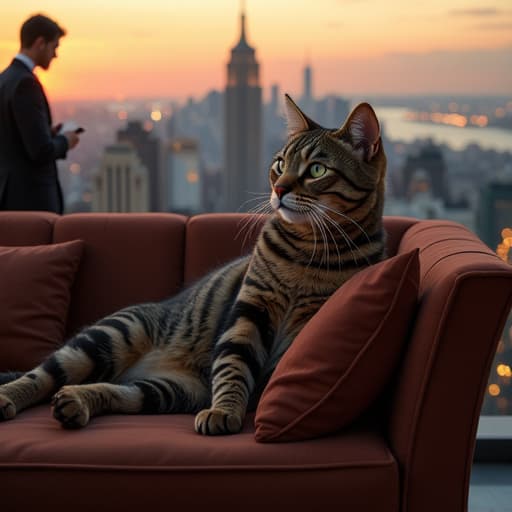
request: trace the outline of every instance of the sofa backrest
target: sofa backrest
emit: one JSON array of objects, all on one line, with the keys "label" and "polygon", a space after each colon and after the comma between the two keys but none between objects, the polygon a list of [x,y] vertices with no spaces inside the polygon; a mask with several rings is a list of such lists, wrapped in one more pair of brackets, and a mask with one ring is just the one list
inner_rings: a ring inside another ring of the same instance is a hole
[{"label": "sofa backrest", "polygon": [[183,287],[185,233],[187,218],[181,215],[152,213],[148,214],[76,214],[59,217],[54,225],[53,240],[56,243],[79,239],[85,241],[85,249],[72,292],[68,321],[68,335],[106,315],[132,304],[144,302],[157,301],[176,293]]},{"label": "sofa backrest", "polygon": [[55,221],[59,218],[56,214],[44,212],[0,212],[0,246],[26,246],[51,244],[53,239],[53,230]]},{"label": "sofa backrest", "polygon": [[183,286],[185,234],[187,218],[181,215],[167,214],[77,214],[61,216],[44,212],[0,212],[0,246],[44,245],[80,239],[85,242],[85,248],[72,290],[67,326],[67,336],[102,317],[123,307],[136,303],[160,300],[179,291]]},{"label": "sofa backrest", "polygon": [[231,260],[238,258],[249,253],[253,248],[259,233],[266,220],[266,216],[246,214],[226,214],[208,214],[198,215],[190,218],[187,225],[185,267],[184,278],[185,285],[189,284],[216,268]]}]

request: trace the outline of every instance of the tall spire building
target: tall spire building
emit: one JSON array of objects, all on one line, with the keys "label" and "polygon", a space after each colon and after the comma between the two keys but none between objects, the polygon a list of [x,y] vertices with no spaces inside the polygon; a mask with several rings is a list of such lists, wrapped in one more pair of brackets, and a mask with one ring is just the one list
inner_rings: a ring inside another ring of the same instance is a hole
[{"label": "tall spire building", "polygon": [[224,190],[224,211],[246,211],[255,205],[254,201],[247,201],[255,198],[254,193],[259,193],[268,189],[266,173],[261,164],[262,142],[262,92],[259,83],[259,65],[255,56],[255,49],[248,44],[246,36],[245,13],[242,9],[241,18],[241,30],[240,39],[236,46],[231,50],[231,58],[227,67],[227,82],[225,98],[225,161]]}]

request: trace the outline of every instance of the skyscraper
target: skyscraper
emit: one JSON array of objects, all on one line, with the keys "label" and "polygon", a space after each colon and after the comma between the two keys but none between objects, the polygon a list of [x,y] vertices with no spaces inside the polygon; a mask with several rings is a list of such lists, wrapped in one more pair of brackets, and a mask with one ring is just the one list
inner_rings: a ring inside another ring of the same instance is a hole
[{"label": "skyscraper", "polygon": [[160,197],[162,184],[160,165],[160,142],[158,138],[154,137],[143,128],[142,122],[138,121],[129,121],[125,129],[117,131],[117,142],[126,142],[131,144],[135,149],[143,165],[146,167],[148,175],[149,199],[149,209],[152,211],[158,211],[162,210],[162,198]]},{"label": "skyscraper", "polygon": [[311,68],[309,64],[307,64],[304,70],[304,86],[303,97],[305,101],[311,102],[313,98],[312,93],[312,72]]},{"label": "skyscraper", "polygon": [[503,181],[493,180],[488,183],[481,189],[477,215],[477,233],[485,243],[494,250],[502,240],[501,232],[505,228],[512,228],[512,181]]},{"label": "skyscraper", "polygon": [[268,189],[266,171],[262,166],[261,158],[262,138],[262,92],[259,83],[259,65],[255,56],[255,49],[249,45],[246,38],[245,14],[242,10],[241,17],[241,30],[240,39],[236,46],[231,50],[231,58],[227,67],[227,81],[225,103],[225,148],[224,211],[248,211],[253,203],[249,200],[255,198],[254,193],[259,193]]},{"label": "skyscraper", "polygon": [[180,138],[168,143],[165,153],[165,162],[164,166],[165,180],[165,193],[166,199],[165,210],[177,213],[181,213],[189,215],[199,213],[202,209],[202,186],[203,188],[198,142],[193,139]]},{"label": "skyscraper", "polygon": [[148,211],[149,204],[148,181],[148,170],[142,163],[135,148],[130,143],[118,143],[107,146],[103,153],[99,169],[94,180],[93,203],[93,211],[100,212],[143,212]]},{"label": "skyscraper", "polygon": [[299,101],[299,105],[307,115],[314,119],[315,117],[315,106],[312,91],[312,67],[307,63],[303,71],[303,92],[302,96]]},{"label": "skyscraper", "polygon": [[402,171],[402,186],[401,195],[407,197],[415,190],[411,190],[411,185],[414,185],[415,179],[419,171],[428,178],[433,197],[441,199],[445,204],[450,202],[449,192],[446,181],[446,163],[442,152],[439,147],[435,145],[430,141],[427,145],[421,148],[417,154],[408,156]]}]

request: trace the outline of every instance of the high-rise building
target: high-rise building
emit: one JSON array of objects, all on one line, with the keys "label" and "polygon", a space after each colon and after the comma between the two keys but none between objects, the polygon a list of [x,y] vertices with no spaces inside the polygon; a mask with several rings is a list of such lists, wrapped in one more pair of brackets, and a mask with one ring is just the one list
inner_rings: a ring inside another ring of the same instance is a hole
[{"label": "high-rise building", "polygon": [[496,181],[489,182],[481,191],[478,208],[477,219],[477,233],[481,238],[491,249],[496,250],[497,246],[502,242],[502,231],[506,228],[512,228],[512,181]]},{"label": "high-rise building", "polygon": [[316,117],[315,106],[315,102],[313,97],[312,88],[312,69],[310,65],[306,63],[303,73],[303,91],[302,96],[299,101],[299,105],[302,109],[309,117],[313,119]]},{"label": "high-rise building", "polygon": [[304,69],[304,84],[303,97],[306,101],[310,101],[313,99],[312,92],[312,72],[311,67],[308,63]]},{"label": "high-rise building", "polygon": [[146,168],[142,163],[137,152],[130,143],[118,143],[106,147],[102,156],[99,170],[93,182],[93,211],[100,212],[144,212],[149,210],[148,173]]},{"label": "high-rise building", "polygon": [[326,128],[338,128],[343,125],[349,113],[349,101],[339,96],[329,95],[319,100],[314,102],[314,120],[322,126]]},{"label": "high-rise building", "polygon": [[271,97],[269,107],[270,113],[273,115],[279,115],[279,109],[280,107],[279,102],[281,98],[278,84],[273,84],[271,87]]},{"label": "high-rise building", "polygon": [[194,214],[202,211],[203,187],[202,174],[200,170],[200,159],[197,141],[192,139],[175,139],[166,147],[164,168],[165,180],[165,192],[166,199],[165,210],[170,211],[175,213]]},{"label": "high-rise building", "polygon": [[160,155],[160,141],[149,132],[143,129],[143,124],[139,121],[128,121],[126,128],[117,132],[117,141],[131,143],[136,150],[148,173],[149,199],[149,209],[152,211],[158,211],[162,210],[161,186]]},{"label": "high-rise building", "polygon": [[[283,107],[283,97],[280,92],[279,85],[275,84],[271,86],[271,97],[270,102],[264,105],[263,112],[263,151],[262,156],[266,180],[264,192],[270,192],[270,187],[268,179],[268,174],[272,159],[275,154],[284,144],[286,137],[286,126]],[[258,201],[251,201],[251,208],[258,208]]]},{"label": "high-rise building", "polygon": [[241,17],[241,29],[240,40],[231,51],[231,58],[227,67],[227,82],[225,100],[225,140],[224,211],[248,211],[251,207],[251,201],[256,193],[268,190],[266,171],[262,167],[261,159],[262,147],[262,93],[259,81],[259,65],[255,56],[255,49],[248,44],[246,36],[245,14],[242,10]]},{"label": "high-rise building", "polygon": [[445,203],[449,203],[450,199],[449,192],[446,181],[446,165],[441,149],[432,143],[428,143],[427,145],[421,148],[417,154],[408,156],[402,171],[402,180],[399,195],[403,197],[408,197],[415,192],[414,187],[418,173],[424,174],[429,179],[432,196],[441,200]]}]

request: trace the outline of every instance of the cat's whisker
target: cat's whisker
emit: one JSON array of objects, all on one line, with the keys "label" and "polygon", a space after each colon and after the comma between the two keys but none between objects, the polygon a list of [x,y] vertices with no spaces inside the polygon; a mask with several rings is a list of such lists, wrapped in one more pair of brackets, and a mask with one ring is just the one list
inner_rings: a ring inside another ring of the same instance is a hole
[{"label": "cat's whisker", "polygon": [[242,251],[253,234],[255,229],[258,227],[260,219],[268,214],[272,212],[272,208],[268,200],[268,195],[266,195],[266,200],[257,205],[250,211],[249,211],[252,215],[248,217],[241,222],[242,225],[236,234],[235,239],[239,237],[243,231],[245,232],[244,237],[242,243]]},{"label": "cat's whisker", "polygon": [[315,222],[314,218],[309,210],[305,210],[305,214],[311,226],[313,234],[314,240],[313,250],[309,261],[307,267],[309,268],[312,264],[314,260],[316,254],[317,244],[317,239],[315,227]]},{"label": "cat's whisker", "polygon": [[[318,227],[318,230],[322,236],[323,242],[323,251],[320,266],[322,265],[325,257],[326,245],[327,238],[325,235],[325,230],[319,217],[312,211],[311,206],[307,200],[304,200],[308,198],[292,199],[290,206],[306,216],[311,226],[314,238],[314,246],[312,255],[307,266],[308,267],[313,263],[316,250],[316,246],[317,242],[315,226]],[[329,259],[327,256],[326,260],[329,265]]]},{"label": "cat's whisker", "polygon": [[242,213],[242,212],[246,206],[247,207],[250,203],[252,203],[256,201],[260,202],[269,200],[269,194],[258,193],[258,194],[254,193],[255,197],[250,198],[244,201],[239,207],[236,213]]},{"label": "cat's whisker", "polygon": [[353,259],[356,265],[360,262],[359,261],[356,254],[352,248],[353,246],[359,253],[363,254],[360,249],[350,238],[340,225],[332,220],[329,216],[324,214],[326,219],[342,236],[347,246],[351,253]]},{"label": "cat's whisker", "polygon": [[247,239],[251,237],[256,229],[261,225],[261,220],[273,212],[273,209],[269,201],[267,196],[265,200],[260,203],[260,204],[255,206],[250,212],[252,215],[246,224],[246,228],[249,224],[251,224],[245,235],[243,245],[245,245]]},{"label": "cat's whisker", "polygon": [[358,264],[359,260],[356,255],[352,249],[352,247],[358,251],[361,256],[365,261],[367,265],[370,265],[371,263],[366,256],[361,250],[357,244],[352,240],[341,226],[332,219],[324,212],[325,218],[332,226],[338,230],[344,239],[351,253],[355,263]]},{"label": "cat's whisker", "polygon": [[304,208],[303,210],[311,226],[314,240],[313,250],[309,261],[307,267],[309,268],[312,264],[315,258],[316,253],[318,244],[317,234],[315,228],[318,228],[318,230],[321,234],[321,226],[317,225],[318,221],[316,220],[313,212],[309,208]]},{"label": "cat's whisker", "polygon": [[372,243],[370,238],[362,226],[356,221],[349,216],[324,204],[319,204],[319,205],[322,209],[327,210],[333,213],[338,215],[347,220],[356,226],[366,238],[368,242],[368,243]]},{"label": "cat's whisker", "polygon": [[[330,228],[328,223],[326,223],[326,227],[334,243],[338,259],[338,268],[341,273],[343,265],[341,255],[336,238],[332,232]],[[353,253],[351,249],[352,255]],[[328,219],[327,216],[326,219]],[[338,226],[333,226],[336,227]]]},{"label": "cat's whisker", "polygon": [[[321,218],[321,216],[317,215],[312,207],[315,204],[308,198],[302,197],[300,203],[298,201],[296,202],[301,211],[302,212],[310,214],[314,222],[312,225],[313,230],[313,234],[315,238],[315,244],[316,242],[316,234],[314,226],[317,226],[319,231],[322,236],[323,244],[323,248],[322,257],[320,261],[320,265],[321,267],[325,259],[328,267],[329,263],[328,251],[326,247],[327,242],[327,238],[324,224]],[[313,262],[314,253],[311,260]]]},{"label": "cat's whisker", "polygon": [[[318,214],[321,218],[326,230],[330,236],[334,244],[337,253],[338,259],[338,267],[341,273],[342,267],[342,258],[339,249],[338,245],[338,241],[332,232],[327,221],[331,221],[331,219],[320,210],[316,210]],[[339,230],[339,226],[334,223],[330,223],[342,234],[343,237],[343,233]],[[328,252],[330,252],[328,248],[328,244],[326,244]],[[312,205],[314,209],[316,205]]]},{"label": "cat's whisker", "polygon": [[326,231],[326,227],[324,222],[320,215],[311,207],[310,212],[311,214],[316,221],[316,223],[322,236],[323,244],[323,249],[322,256],[320,262],[320,266],[322,266],[325,260],[328,271],[329,269],[329,254],[328,241]]},{"label": "cat's whisker", "polygon": [[[358,246],[348,236],[341,226],[332,219],[321,209],[319,205],[314,202],[310,200],[307,201],[311,208],[315,210],[322,219],[323,223],[327,225],[327,223],[337,230],[344,240],[349,250],[350,250],[355,263],[358,264],[358,259],[353,251],[351,245],[362,254],[362,253]],[[329,227],[328,230],[336,246],[336,249],[338,253],[338,259],[341,263],[341,254],[339,253],[338,244]],[[367,262],[369,261],[365,258]]]},{"label": "cat's whisker", "polygon": [[[250,201],[259,200],[260,202],[251,208],[248,213],[259,215],[263,215],[267,213],[272,209],[268,200],[268,194],[261,197],[248,200],[244,204]],[[253,216],[242,219],[239,223],[241,226],[236,235],[235,238],[236,240],[243,230],[244,231],[247,226],[255,220]]]},{"label": "cat's whisker", "polygon": [[318,205],[313,205],[318,209],[319,213],[325,220],[328,223],[337,230],[342,237],[353,256],[356,263],[357,263],[357,258],[352,250],[352,246],[359,250],[358,246],[354,243],[340,225],[331,219]]},{"label": "cat's whisker", "polygon": [[[352,246],[360,253],[362,257],[365,261],[368,266],[372,264],[367,257],[361,250],[357,244],[351,239],[339,223],[335,222],[328,214],[326,217],[333,226],[342,230],[347,244]],[[341,212],[335,210],[323,204],[320,204],[319,207],[323,209],[323,211],[330,211],[343,217],[347,219],[355,225],[364,234],[369,244],[371,241],[365,230],[354,220],[345,214]],[[356,264],[357,263],[358,259],[355,259]]]}]

